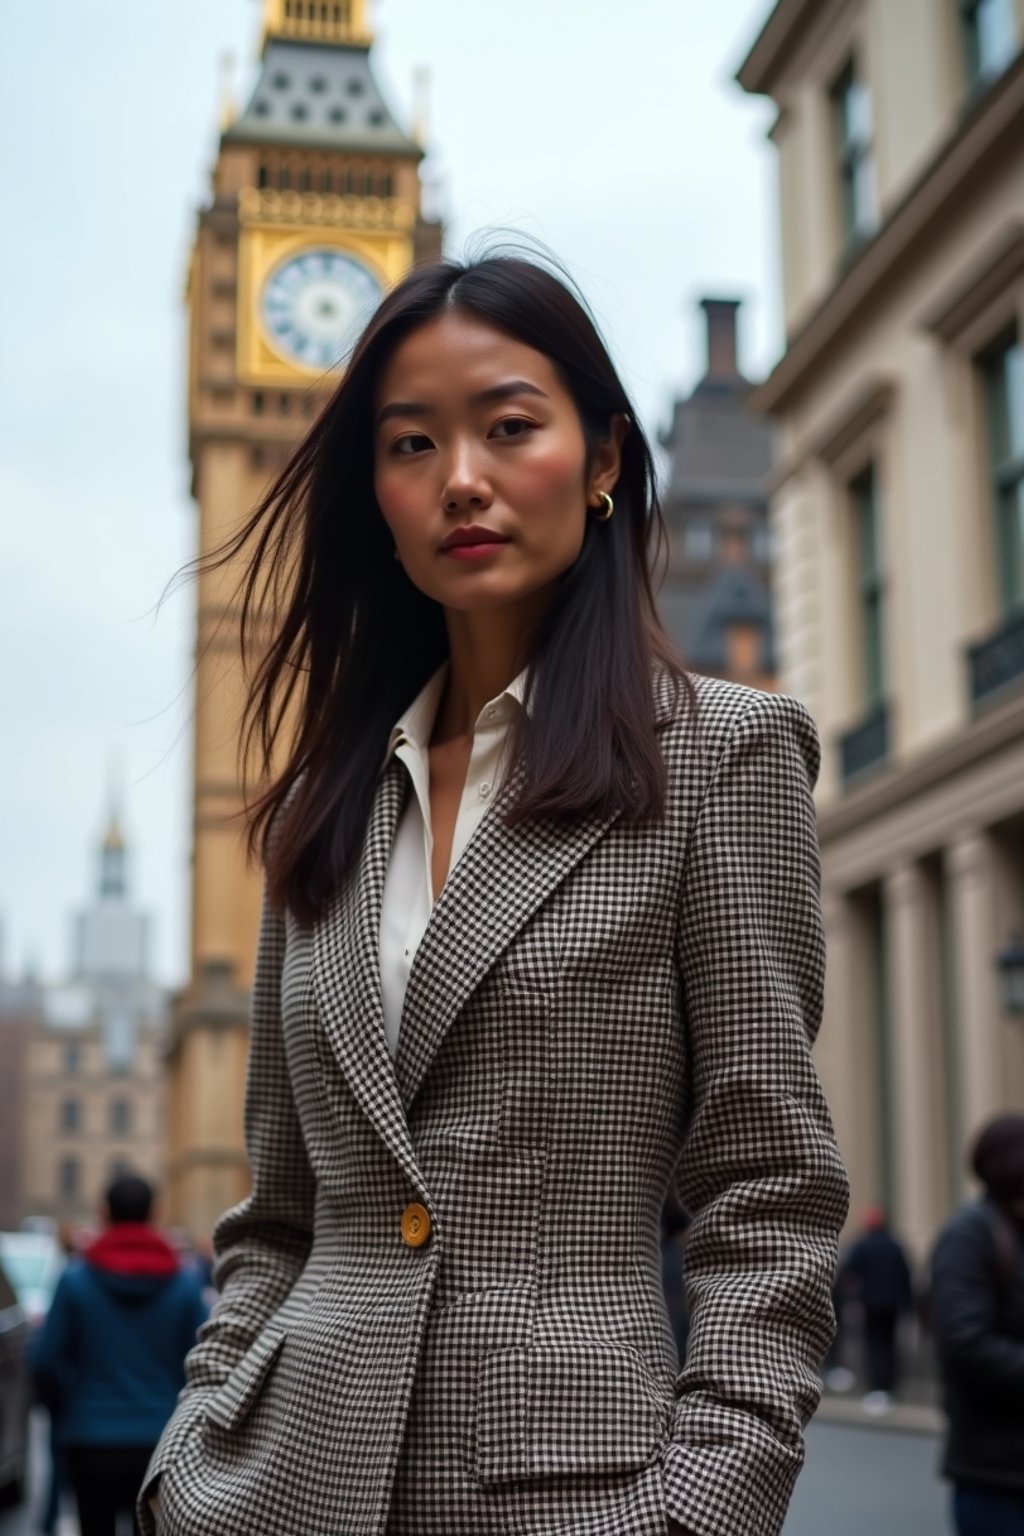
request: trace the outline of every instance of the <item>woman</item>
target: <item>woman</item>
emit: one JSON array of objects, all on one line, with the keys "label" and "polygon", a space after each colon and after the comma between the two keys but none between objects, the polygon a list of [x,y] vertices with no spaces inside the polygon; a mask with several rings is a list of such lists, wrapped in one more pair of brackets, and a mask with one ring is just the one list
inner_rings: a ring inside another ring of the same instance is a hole
[{"label": "woman", "polygon": [[979,1132],[970,1155],[971,1171],[983,1187],[984,1196],[965,1205],[950,1218],[937,1241],[933,1255],[930,1317],[944,1383],[949,1428],[942,1470],[953,1486],[953,1515],[958,1536],[1024,1536],[1024,1113],[1006,1113],[988,1122]]},{"label": "woman", "polygon": [[[812,795],[818,748],[810,718],[794,701],[684,676],[656,620],[647,563],[659,522],[651,454],[592,321],[554,275],[514,258],[420,268],[383,300],[327,409],[226,559],[249,551],[244,632],[253,640],[257,599],[269,641],[253,680],[249,720],[267,775],[250,824],[265,867],[267,895],[255,987],[246,1123],[254,1189],[216,1231],[221,1302],[189,1364],[189,1386],[148,1472],[164,1533],[391,1533],[395,1536],[773,1532],[781,1527],[832,1326],[830,1291],[847,1187],[808,1050],[822,1011],[823,952]],[[692,1326],[686,1371],[679,1377],[659,1271],[660,1213],[672,1184],[696,1216],[686,1251]]]}]

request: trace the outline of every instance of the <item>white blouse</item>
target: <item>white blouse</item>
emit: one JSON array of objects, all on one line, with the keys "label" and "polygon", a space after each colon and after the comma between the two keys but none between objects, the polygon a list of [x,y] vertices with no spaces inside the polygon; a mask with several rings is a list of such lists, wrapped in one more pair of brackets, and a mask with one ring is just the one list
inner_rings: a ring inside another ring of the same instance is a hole
[{"label": "white blouse", "polygon": [[[397,1053],[401,1016],[411,968],[433,908],[431,868],[433,842],[430,812],[429,743],[448,673],[447,663],[432,677],[392,730],[388,751],[405,764],[413,789],[397,827],[383,890],[380,932],[380,964],[385,1032],[391,1057]],[[521,673],[502,693],[483,707],[476,721],[468,770],[455,825],[449,868],[450,875],[500,788],[505,767],[503,751],[510,726],[524,703],[526,673]]]}]

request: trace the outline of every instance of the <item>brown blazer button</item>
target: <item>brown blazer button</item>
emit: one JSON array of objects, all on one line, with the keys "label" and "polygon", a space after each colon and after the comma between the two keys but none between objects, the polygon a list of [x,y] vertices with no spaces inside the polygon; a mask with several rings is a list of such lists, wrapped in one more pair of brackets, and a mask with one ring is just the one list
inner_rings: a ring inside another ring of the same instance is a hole
[{"label": "brown blazer button", "polygon": [[406,1244],[413,1248],[418,1248],[428,1241],[431,1233],[431,1220],[428,1212],[421,1204],[411,1203],[406,1207],[401,1219],[401,1235]]}]

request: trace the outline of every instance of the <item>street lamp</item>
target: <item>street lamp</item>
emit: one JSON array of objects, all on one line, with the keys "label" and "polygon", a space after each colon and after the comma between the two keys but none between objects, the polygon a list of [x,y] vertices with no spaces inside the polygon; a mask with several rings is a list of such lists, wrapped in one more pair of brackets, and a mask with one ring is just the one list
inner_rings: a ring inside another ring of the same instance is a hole
[{"label": "street lamp", "polygon": [[1019,1017],[1024,1015],[1024,940],[1019,931],[1013,933],[1007,944],[996,956],[1001,1003],[1005,1013]]}]

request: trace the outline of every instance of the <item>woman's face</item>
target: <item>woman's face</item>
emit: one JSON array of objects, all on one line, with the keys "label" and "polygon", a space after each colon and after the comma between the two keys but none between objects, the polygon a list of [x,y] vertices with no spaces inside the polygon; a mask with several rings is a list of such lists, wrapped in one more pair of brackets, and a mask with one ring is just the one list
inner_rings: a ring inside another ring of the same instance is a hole
[{"label": "woman's face", "polygon": [[574,402],[548,358],[481,321],[452,312],[412,332],[395,351],[381,377],[376,402],[375,484],[377,499],[405,571],[419,589],[449,609],[465,612],[535,601],[575,562],[583,543],[588,505],[618,477],[618,445],[601,450],[588,478],[582,425]]}]

